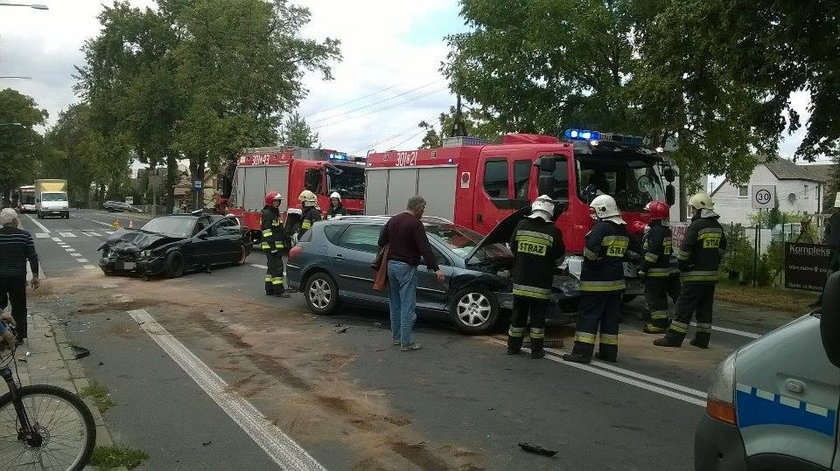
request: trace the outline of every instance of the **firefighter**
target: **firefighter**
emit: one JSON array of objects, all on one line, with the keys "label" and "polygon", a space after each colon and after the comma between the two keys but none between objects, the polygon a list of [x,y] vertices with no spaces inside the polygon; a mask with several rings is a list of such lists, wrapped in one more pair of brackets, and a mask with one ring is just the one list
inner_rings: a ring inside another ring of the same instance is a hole
[{"label": "firefighter", "polygon": [[284,269],[282,257],[285,246],[285,230],[279,209],[282,202],[282,196],[273,190],[265,196],[265,206],[262,211],[261,218],[262,238],[260,248],[266,253],[267,263],[267,270],[265,278],[265,294],[286,298],[290,297],[285,292],[283,275]]},{"label": "firefighter", "polygon": [[723,229],[718,220],[719,216],[713,211],[714,203],[708,194],[698,193],[689,199],[689,206],[693,211],[692,221],[687,230],[677,255],[678,264],[683,284],[677,304],[677,317],[671,323],[665,336],[654,341],[654,345],[668,347],[680,347],[686,335],[688,327],[695,313],[697,318],[697,331],[691,344],[700,348],[708,348],[712,327],[713,304],[715,287],[718,277],[722,254],[726,249],[726,240]]},{"label": "firefighter", "polygon": [[531,205],[531,214],[517,224],[510,241],[510,246],[514,255],[513,276],[513,311],[509,328],[507,353],[511,355],[519,353],[523,343],[525,332],[530,320],[531,358],[538,359],[545,356],[544,345],[545,318],[551,306],[551,290],[554,270],[565,253],[561,234],[554,224],[555,204],[547,195],[539,196]]},{"label": "firefighter", "polygon": [[644,325],[643,332],[653,334],[661,334],[665,332],[669,324],[668,315],[668,296],[675,302],[678,298],[680,290],[680,282],[674,261],[672,245],[672,233],[669,227],[669,219],[670,209],[667,203],[655,200],[650,202],[644,209],[649,212],[650,222],[645,231],[642,244],[642,250],[644,254],[639,274],[645,281],[645,295],[650,315],[649,321]]},{"label": "firefighter", "polygon": [[346,209],[343,207],[340,194],[337,192],[332,192],[330,196],[330,206],[326,214],[326,219],[331,219],[337,216],[344,216],[348,214]]},{"label": "firefighter", "polygon": [[617,362],[619,326],[622,302],[622,294],[625,289],[624,260],[627,255],[630,239],[614,198],[608,195],[599,195],[591,203],[592,217],[597,221],[586,237],[580,284],[581,294],[579,308],[579,318],[572,352],[563,356],[563,360],[581,363],[589,363],[592,358],[597,335],[600,329],[600,343],[597,358],[611,362]]},{"label": "firefighter", "polygon": [[299,199],[302,211],[300,227],[297,235],[299,240],[303,235],[303,234],[311,228],[314,223],[321,220],[321,213],[317,206],[317,197],[311,190],[305,190],[300,193]]}]

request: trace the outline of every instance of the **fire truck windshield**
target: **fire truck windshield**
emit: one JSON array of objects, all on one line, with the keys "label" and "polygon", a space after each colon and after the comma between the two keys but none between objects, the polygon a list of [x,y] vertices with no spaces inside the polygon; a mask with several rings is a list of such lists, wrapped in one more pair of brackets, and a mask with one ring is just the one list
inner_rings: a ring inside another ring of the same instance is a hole
[{"label": "fire truck windshield", "polygon": [[341,171],[328,170],[328,184],[329,190],[328,194],[337,191],[346,199],[363,199],[365,190],[365,181],[364,168],[356,165],[333,165]]},{"label": "fire truck windshield", "polygon": [[655,200],[665,200],[664,191],[653,161],[610,159],[601,161],[594,159],[578,159],[577,181],[580,200],[588,204],[599,194],[608,194],[614,197],[619,207],[626,211],[642,211],[648,202]]}]

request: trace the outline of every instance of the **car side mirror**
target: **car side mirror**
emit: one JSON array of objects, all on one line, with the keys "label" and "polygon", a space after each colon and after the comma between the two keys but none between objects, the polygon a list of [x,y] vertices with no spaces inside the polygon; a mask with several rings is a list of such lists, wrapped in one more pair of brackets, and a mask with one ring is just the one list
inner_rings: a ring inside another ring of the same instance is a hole
[{"label": "car side mirror", "polygon": [[822,313],[820,323],[820,329],[823,346],[828,358],[835,366],[840,367],[840,272],[834,272],[828,279],[825,286],[822,307]]},{"label": "car side mirror", "polygon": [[546,156],[539,159],[538,165],[541,172],[553,173],[556,169],[557,164],[555,158]]},{"label": "car side mirror", "polygon": [[666,201],[669,206],[673,206],[675,204],[676,198],[675,192],[675,188],[673,185],[669,183],[666,187],[665,189],[665,193]]}]

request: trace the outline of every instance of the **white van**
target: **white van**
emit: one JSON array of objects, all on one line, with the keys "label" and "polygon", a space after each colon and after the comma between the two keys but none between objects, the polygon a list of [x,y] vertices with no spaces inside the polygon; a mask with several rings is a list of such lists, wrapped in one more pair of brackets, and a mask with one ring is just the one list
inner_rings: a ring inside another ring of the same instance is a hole
[{"label": "white van", "polygon": [[708,394],[707,413],[697,428],[695,438],[695,470],[824,470],[839,469],[837,412],[840,405],[840,273],[835,273],[827,280],[823,308],[805,315],[735,351],[716,368]]}]

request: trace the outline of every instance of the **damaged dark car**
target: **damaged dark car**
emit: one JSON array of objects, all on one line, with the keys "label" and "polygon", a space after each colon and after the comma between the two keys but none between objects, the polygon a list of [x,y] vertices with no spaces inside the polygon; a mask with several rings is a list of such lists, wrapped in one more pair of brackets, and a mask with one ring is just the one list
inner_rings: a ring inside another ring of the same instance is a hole
[{"label": "damaged dark car", "polygon": [[105,275],[126,274],[137,274],[145,279],[162,274],[174,278],[190,271],[211,269],[216,266],[243,264],[250,251],[250,244],[236,218],[217,215],[170,215],[152,219],[139,229],[119,229],[98,249],[102,254],[99,264]]}]

